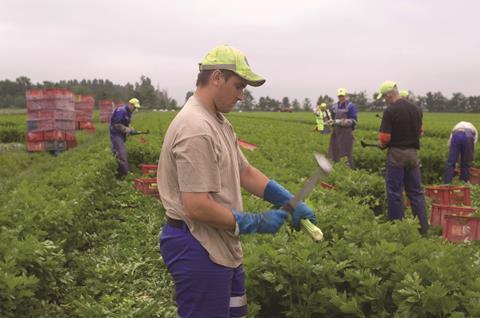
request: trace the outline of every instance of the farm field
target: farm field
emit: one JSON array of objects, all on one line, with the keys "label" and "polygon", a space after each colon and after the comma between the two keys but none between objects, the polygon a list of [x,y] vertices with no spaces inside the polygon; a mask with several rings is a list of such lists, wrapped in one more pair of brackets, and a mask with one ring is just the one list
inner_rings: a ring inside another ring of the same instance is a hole
[{"label": "farm field", "polygon": [[[130,137],[127,144],[131,174],[126,180],[115,179],[116,163],[110,152],[108,126],[95,121],[96,133],[77,132],[78,147],[55,157],[45,153],[27,153],[24,148],[5,146],[14,143],[23,144],[26,129],[25,114],[0,115],[0,313],[2,317],[176,317],[172,282],[158,252],[158,234],[164,222],[164,211],[160,202],[133,189],[132,180],[141,176],[139,164],[154,163],[158,158],[163,136],[175,113],[141,112],[134,115],[132,123],[139,130],[150,129],[151,135]],[[276,235],[249,235],[242,237],[245,256],[249,317],[461,317],[480,316],[480,243],[456,244],[444,242],[436,228],[425,238],[418,233],[418,222],[410,216],[402,222],[386,222],[386,198],[382,176],[385,153],[377,149],[360,147],[360,139],[375,142],[380,120],[372,113],[359,113],[359,126],[355,133],[354,160],[355,170],[348,169],[343,162],[337,165],[326,181],[335,186],[335,190],[315,189],[307,201],[316,211],[319,226],[325,234],[325,240],[316,244],[302,232],[292,232],[287,225]],[[252,164],[294,193],[315,170],[313,152],[327,153],[329,136],[313,132],[314,116],[310,113],[235,113],[227,115],[239,138],[258,145],[257,149],[243,152]],[[447,142],[452,127],[460,120],[467,120],[480,127],[480,114],[442,114],[424,113],[424,133],[420,154],[423,179],[426,184],[440,183],[448,151]],[[270,207],[267,203],[244,193],[245,211],[262,211]],[[471,185],[473,207],[480,208],[480,186]],[[480,167],[478,147],[474,166]]]}]

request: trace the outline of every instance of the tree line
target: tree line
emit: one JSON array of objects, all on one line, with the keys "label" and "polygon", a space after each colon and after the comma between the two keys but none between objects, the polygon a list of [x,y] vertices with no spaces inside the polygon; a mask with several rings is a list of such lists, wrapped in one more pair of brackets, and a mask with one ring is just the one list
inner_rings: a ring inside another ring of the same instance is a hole
[{"label": "tree line", "polygon": [[22,76],[13,81],[7,79],[0,81],[0,108],[26,108],[25,94],[28,89],[41,88],[53,88],[57,87],[66,88],[77,94],[94,96],[97,101],[103,99],[111,99],[117,103],[123,103],[134,97],[138,98],[141,102],[143,107],[147,108],[176,109],[178,106],[177,101],[169,96],[167,90],[153,86],[150,78],[142,75],[139,81],[133,84],[129,83],[123,85],[115,84],[111,81],[107,79],[96,79],[90,80],[84,79],[80,80],[64,80],[57,82],[44,81],[40,83],[33,84],[28,77]]},{"label": "tree line", "polygon": [[[249,90],[245,90],[244,100],[237,105],[238,109],[244,111],[311,111],[315,105],[319,105],[323,102],[330,106],[336,101],[336,97],[331,97],[327,95],[320,95],[314,105],[308,97],[300,101],[297,99],[290,100],[290,97],[284,97],[280,100],[268,97],[260,97],[257,102]],[[440,92],[429,92],[424,96],[418,96],[410,95],[411,101],[425,111],[434,112],[480,112],[480,96],[466,96],[461,93],[453,93],[451,98],[446,97]],[[378,93],[374,93],[371,99],[364,90],[363,92],[355,92],[348,95],[349,100],[355,104],[360,111],[381,111],[386,106],[384,100],[378,101],[376,99]]]},{"label": "tree line", "polygon": [[[25,108],[25,93],[28,88],[40,88],[63,87],[71,90],[76,94],[93,95],[96,100],[105,99],[111,99],[118,103],[127,101],[134,96],[140,100],[145,108],[175,109],[180,106],[177,101],[169,96],[167,90],[153,86],[150,78],[142,75],[139,81],[132,84],[128,83],[124,85],[116,84],[107,79],[80,80],[72,80],[56,82],[46,81],[34,84],[28,77],[22,76],[13,81],[8,79],[0,81],[0,108],[10,107],[19,108]],[[308,98],[301,100],[284,97],[280,100],[267,96],[263,96],[256,100],[247,88],[244,92],[244,100],[237,105],[237,109],[243,111],[311,111],[314,106],[324,102],[328,105],[332,105],[336,98],[320,94],[315,103]],[[450,99],[439,92],[429,92],[422,96],[411,96],[411,100],[425,111],[436,112],[480,112],[480,96],[467,96],[461,93],[453,93]],[[365,91],[349,93],[349,100],[356,104],[360,111],[381,111],[385,106],[384,101],[376,101],[377,92],[370,97]],[[186,95],[186,99],[194,93],[190,91]]]}]

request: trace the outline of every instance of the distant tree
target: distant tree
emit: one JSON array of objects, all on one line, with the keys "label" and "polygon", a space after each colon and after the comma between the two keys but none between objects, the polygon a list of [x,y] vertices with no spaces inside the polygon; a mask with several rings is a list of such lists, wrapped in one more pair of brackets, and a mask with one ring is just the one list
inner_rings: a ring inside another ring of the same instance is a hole
[{"label": "distant tree", "polygon": [[151,78],[142,75],[140,79],[140,83],[135,84],[134,96],[140,100],[142,105],[146,108],[151,108],[159,106],[159,97],[154,87],[151,82]]},{"label": "distant tree", "polygon": [[312,104],[309,98],[305,98],[302,105],[304,111],[311,111],[312,109]]},{"label": "distant tree", "polygon": [[352,93],[348,95],[349,100],[357,106],[358,110],[364,111],[368,109],[372,106],[368,101],[368,99],[365,91],[362,91],[358,93]]},{"label": "distant tree", "polygon": [[240,101],[237,105],[237,109],[243,111],[250,111],[254,110],[255,106],[255,100],[253,96],[249,90],[247,89],[245,89],[243,94],[244,96],[243,101]]},{"label": "distant tree", "polygon": [[428,111],[439,112],[443,112],[448,110],[447,101],[447,99],[445,98],[441,92],[437,92],[433,93],[429,92],[426,95],[425,103]]},{"label": "distant tree", "polygon": [[282,108],[289,108],[290,106],[290,101],[288,97],[283,97],[282,100]]},{"label": "distant tree", "polygon": [[296,99],[294,99],[292,103],[292,107],[294,111],[299,111],[301,110],[301,106],[298,100]]},{"label": "distant tree", "polygon": [[325,103],[329,106],[332,105],[334,100],[330,97],[327,95],[320,95],[317,100],[317,104],[315,105],[319,105],[324,102]]},{"label": "distant tree", "polygon": [[187,91],[185,99],[185,102],[192,96],[194,95],[194,92],[192,91]]}]

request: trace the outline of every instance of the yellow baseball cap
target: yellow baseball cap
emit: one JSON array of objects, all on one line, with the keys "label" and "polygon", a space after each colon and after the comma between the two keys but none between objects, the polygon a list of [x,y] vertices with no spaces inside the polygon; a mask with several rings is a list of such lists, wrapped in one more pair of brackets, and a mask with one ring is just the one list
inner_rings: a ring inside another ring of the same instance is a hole
[{"label": "yellow baseball cap", "polygon": [[409,91],[407,90],[401,90],[399,93],[400,96],[404,97],[408,97],[409,95]]},{"label": "yellow baseball cap", "polygon": [[320,105],[320,108],[326,108],[327,106],[328,105],[324,102],[323,101]]},{"label": "yellow baseball cap", "polygon": [[337,96],[346,96],[347,94],[347,89],[345,88],[339,88],[337,91]]},{"label": "yellow baseball cap", "polygon": [[239,50],[227,45],[221,45],[210,50],[199,65],[200,71],[207,70],[216,70],[214,69],[228,70],[232,71],[240,77],[247,81],[248,85],[257,87],[263,85],[266,80],[262,77],[252,71],[244,54]]},{"label": "yellow baseball cap", "polygon": [[133,98],[129,100],[129,103],[133,105],[134,107],[138,109],[138,108],[142,108],[141,107],[139,100],[137,98]]},{"label": "yellow baseball cap", "polygon": [[383,98],[385,94],[391,91],[395,88],[397,87],[397,85],[394,81],[388,80],[387,80],[380,85],[380,91],[376,99],[379,100]]}]

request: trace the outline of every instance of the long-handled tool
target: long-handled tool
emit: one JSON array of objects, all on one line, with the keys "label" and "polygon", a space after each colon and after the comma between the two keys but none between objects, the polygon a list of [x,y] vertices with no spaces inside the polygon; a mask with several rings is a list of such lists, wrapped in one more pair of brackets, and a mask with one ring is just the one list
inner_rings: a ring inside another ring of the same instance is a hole
[{"label": "long-handled tool", "polygon": [[367,143],[363,140],[360,141],[362,147],[364,148],[367,147],[375,147],[381,149],[383,149],[377,144],[373,144]]},{"label": "long-handled tool", "polygon": [[130,133],[130,135],[135,135],[148,134],[151,132],[147,129],[148,130],[144,131],[135,130]]},{"label": "long-handled tool", "polygon": [[[306,198],[315,187],[317,183],[321,180],[332,170],[332,166],[328,160],[321,154],[316,153],[314,154],[316,162],[319,166],[317,172],[311,176],[301,190],[295,194],[295,196],[285,205],[281,208],[293,214],[294,208],[298,203]],[[321,241],[323,238],[323,234],[321,230],[307,219],[302,219],[300,222],[302,229],[303,230],[312,237],[313,240],[317,241]]]}]

